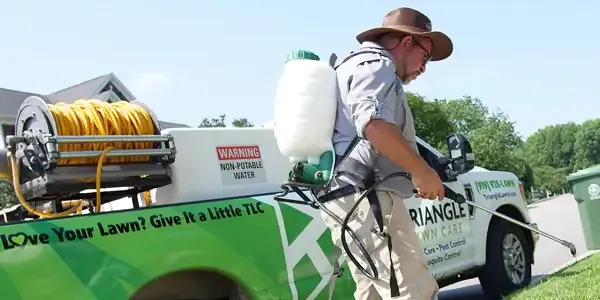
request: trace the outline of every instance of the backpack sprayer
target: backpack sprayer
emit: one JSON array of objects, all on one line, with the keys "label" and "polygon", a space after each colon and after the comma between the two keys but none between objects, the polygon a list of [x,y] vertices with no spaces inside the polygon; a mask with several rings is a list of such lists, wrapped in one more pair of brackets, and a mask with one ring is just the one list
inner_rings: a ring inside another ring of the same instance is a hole
[{"label": "backpack sprayer", "polygon": [[[279,80],[275,100],[275,120],[274,132],[280,152],[294,164],[288,175],[288,180],[281,185],[283,191],[274,197],[277,201],[308,205],[316,209],[320,209],[341,225],[341,244],[347,256],[365,276],[374,279],[379,278],[375,263],[356,234],[348,225],[358,205],[382,183],[394,177],[402,177],[411,180],[410,174],[403,172],[394,173],[372,182],[361,194],[343,219],[336,215],[326,208],[318,194],[330,193],[330,181],[339,174],[338,167],[343,164],[360,139],[356,136],[342,157],[336,157],[332,142],[332,138],[337,110],[337,75],[333,66],[336,56],[332,55],[329,64],[321,61],[317,55],[309,51],[300,50],[289,55],[282,75]],[[472,170],[475,165],[474,155],[469,142],[466,137],[460,134],[452,134],[446,139],[450,156],[441,156],[436,165],[432,166],[444,182],[456,181],[459,175]],[[465,203],[516,225],[544,236],[569,248],[571,255],[576,256],[576,248],[572,243],[561,239],[500,213],[493,211],[468,200],[462,195],[444,186],[446,197],[460,204]],[[363,267],[349,249],[345,232],[348,233],[367,262],[372,272]],[[302,200],[283,199],[291,190],[299,195]],[[309,198],[303,191],[311,190],[313,199]]]}]

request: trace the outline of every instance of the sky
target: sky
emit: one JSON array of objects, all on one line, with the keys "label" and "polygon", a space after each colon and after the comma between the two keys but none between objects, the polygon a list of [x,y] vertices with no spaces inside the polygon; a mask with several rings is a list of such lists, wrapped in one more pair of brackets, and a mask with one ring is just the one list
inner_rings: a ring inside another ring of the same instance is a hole
[{"label": "sky", "polygon": [[3,1],[0,11],[0,87],[38,93],[50,93],[89,79],[112,72],[127,86],[137,99],[149,104],[161,120],[197,126],[203,118],[226,114],[229,121],[246,116],[254,125],[272,120],[274,93],[287,53],[301,48],[311,50],[326,59],[332,52],[341,57],[358,47],[355,36],[362,31],[380,25],[386,12],[401,6],[413,7],[430,17],[434,30],[444,31],[454,41],[454,52],[448,60],[430,63],[426,73],[405,88],[429,98],[454,98],[466,95],[478,98],[492,110],[501,110],[516,122],[516,129],[524,138],[544,126],[599,117],[600,67],[600,40],[594,28],[600,28],[600,2],[578,0],[564,1],[421,0],[417,1],[349,1],[199,0],[130,0],[124,1],[26,0],[22,1]]}]

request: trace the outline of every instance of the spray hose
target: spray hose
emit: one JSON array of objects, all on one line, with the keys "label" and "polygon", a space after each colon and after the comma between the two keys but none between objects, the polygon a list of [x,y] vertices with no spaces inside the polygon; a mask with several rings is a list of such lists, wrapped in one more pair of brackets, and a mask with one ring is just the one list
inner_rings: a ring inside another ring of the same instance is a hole
[{"label": "spray hose", "polygon": [[[110,103],[98,100],[77,100],[72,104],[60,103],[47,105],[56,123],[57,135],[62,136],[96,136],[119,135],[152,135],[154,131],[154,124],[150,115],[143,107],[124,101]],[[107,157],[109,152],[116,149],[128,150],[133,149],[147,149],[152,147],[152,142],[123,142],[115,141],[107,143],[103,142],[83,143],[67,143],[59,145],[59,151],[83,151],[98,150],[102,151],[98,157],[74,158],[60,158],[57,162],[57,166],[67,166],[96,164],[95,184],[96,192],[94,211],[101,212],[101,179],[103,163],[125,163],[149,161],[150,156],[125,156]],[[11,151],[8,155],[11,171],[13,184],[17,198],[22,206],[31,213],[43,218],[50,218],[66,216],[75,213],[81,214],[84,204],[84,200],[77,200],[78,204],[62,212],[54,213],[38,211],[27,202],[23,196],[20,185],[17,159]],[[147,207],[152,204],[150,192],[144,191],[144,201]],[[94,179],[90,178],[84,180],[90,182]]]}]

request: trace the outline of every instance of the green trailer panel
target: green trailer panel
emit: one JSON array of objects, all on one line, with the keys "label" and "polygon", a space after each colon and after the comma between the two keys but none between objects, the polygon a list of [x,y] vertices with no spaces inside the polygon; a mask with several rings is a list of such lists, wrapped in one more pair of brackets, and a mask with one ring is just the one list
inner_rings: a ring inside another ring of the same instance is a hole
[{"label": "green trailer panel", "polygon": [[[147,283],[164,275],[181,270],[198,269],[213,271],[223,274],[246,288],[253,299],[327,299],[328,289],[326,285],[332,270],[330,266],[332,247],[330,235],[319,218],[318,211],[307,213],[288,205],[270,201],[271,196],[217,200],[104,213],[0,225],[0,287],[4,299],[78,299],[127,299]],[[321,252],[318,259],[306,246],[294,248],[294,240],[307,231],[323,230],[314,244]],[[336,283],[336,299],[352,298],[353,288],[349,273],[345,273]]]}]

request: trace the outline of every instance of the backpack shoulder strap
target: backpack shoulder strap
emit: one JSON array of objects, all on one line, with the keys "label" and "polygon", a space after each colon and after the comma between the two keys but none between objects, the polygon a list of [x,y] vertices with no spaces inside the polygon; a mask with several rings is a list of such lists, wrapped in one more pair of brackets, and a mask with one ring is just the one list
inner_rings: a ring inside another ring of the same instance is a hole
[{"label": "backpack shoulder strap", "polygon": [[377,54],[381,55],[386,56],[380,52],[386,50],[384,48],[372,47],[363,47],[356,51],[353,51],[342,60],[336,67],[335,62],[337,60],[337,56],[334,54],[331,55],[330,60],[330,66],[332,66],[336,71],[339,66],[340,66],[345,63],[353,57],[362,54],[368,53],[373,54]]}]

